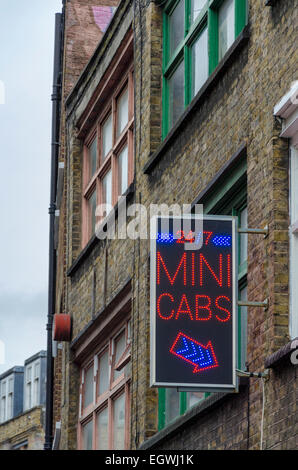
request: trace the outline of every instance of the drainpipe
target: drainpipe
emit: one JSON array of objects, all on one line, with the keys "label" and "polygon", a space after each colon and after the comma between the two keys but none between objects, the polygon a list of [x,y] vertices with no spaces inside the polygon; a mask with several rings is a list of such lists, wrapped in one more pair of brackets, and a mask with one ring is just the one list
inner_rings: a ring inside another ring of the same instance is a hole
[{"label": "drainpipe", "polygon": [[63,38],[64,16],[64,0],[63,3],[63,12],[55,14],[55,33],[54,56],[53,84],[52,103],[52,120],[51,153],[51,171],[50,194],[49,219],[49,263],[48,286],[48,316],[46,329],[47,331],[47,371],[46,394],[46,408],[45,439],[44,450],[51,450],[53,439],[53,375],[52,338],[53,319],[55,312],[56,288],[56,253],[54,241],[54,234],[57,182],[57,172],[59,152],[60,113],[62,73],[62,50]]}]

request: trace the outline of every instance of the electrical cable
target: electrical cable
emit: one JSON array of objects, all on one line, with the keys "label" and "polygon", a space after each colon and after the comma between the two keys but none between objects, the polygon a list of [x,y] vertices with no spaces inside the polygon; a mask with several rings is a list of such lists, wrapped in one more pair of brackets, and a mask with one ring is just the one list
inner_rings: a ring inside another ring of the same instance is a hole
[{"label": "electrical cable", "polygon": [[261,378],[262,386],[262,414],[261,421],[260,440],[260,450],[263,450],[263,439],[264,425],[264,421],[265,403],[265,381],[264,377]]}]

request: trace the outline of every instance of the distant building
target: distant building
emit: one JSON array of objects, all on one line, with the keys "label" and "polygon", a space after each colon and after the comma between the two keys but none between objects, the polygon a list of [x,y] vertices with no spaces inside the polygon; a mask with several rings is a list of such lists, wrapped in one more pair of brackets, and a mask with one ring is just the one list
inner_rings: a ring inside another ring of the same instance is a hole
[{"label": "distant building", "polygon": [[46,363],[46,351],[41,351],[25,361],[24,366],[16,366],[4,373],[0,377],[0,450],[38,450],[43,448],[44,434],[44,417],[45,395],[46,379],[45,381]]},{"label": "distant building", "polygon": [[0,416],[0,422],[1,424],[19,415],[23,410],[23,398],[24,376],[24,367],[13,367],[13,368],[4,373],[0,377],[0,391],[1,395]]}]

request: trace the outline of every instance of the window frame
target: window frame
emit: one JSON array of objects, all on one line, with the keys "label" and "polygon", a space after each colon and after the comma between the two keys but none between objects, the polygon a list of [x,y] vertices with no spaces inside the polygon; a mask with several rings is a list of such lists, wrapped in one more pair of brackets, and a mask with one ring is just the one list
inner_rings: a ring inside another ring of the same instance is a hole
[{"label": "window frame", "polygon": [[297,252],[298,240],[298,192],[297,188],[298,166],[298,146],[294,146],[292,141],[290,141],[289,183],[289,212],[290,216],[289,239],[289,335],[291,339],[295,339],[298,335],[298,328],[297,303],[298,295],[295,288],[298,277],[298,270],[297,266],[298,256]]},{"label": "window frame", "polygon": [[[175,123],[170,123],[169,80],[181,62],[184,61],[184,110],[196,95],[192,96],[192,65],[191,48],[207,26],[208,42],[208,78],[217,66],[219,62],[218,12],[225,0],[206,0],[206,4],[192,24],[190,19],[191,11],[191,0],[168,0],[163,11],[163,48],[162,71],[162,139],[165,139],[168,133]],[[180,1],[185,1],[185,9],[184,38],[178,45],[171,56],[170,51],[170,17]],[[234,27],[235,33],[234,42],[247,23],[247,0],[234,0],[235,4],[235,12]]]},{"label": "window frame", "polygon": [[[113,437],[114,417],[114,401],[123,394],[125,395],[125,410],[124,449],[129,449],[130,439],[129,430],[130,408],[130,386],[131,378],[125,372],[125,366],[130,359],[130,346],[131,342],[130,333],[130,318],[126,317],[119,326],[110,332],[106,339],[95,351],[92,357],[81,366],[80,392],[79,419],[78,426],[78,448],[83,450],[83,428],[88,422],[93,421],[93,434],[92,449],[96,451],[97,447],[98,434],[97,423],[99,413],[107,408],[108,410],[108,450],[114,450],[114,441]],[[108,350],[109,354],[109,389],[99,395],[99,358]],[[94,386],[93,391],[93,402],[84,409],[84,390],[83,371],[90,367],[93,367]],[[125,349],[116,365],[115,363],[115,350],[113,344],[123,331],[125,332]],[[115,380],[113,378],[114,369],[120,362],[125,353],[129,358],[120,365],[122,372],[120,376]]]},{"label": "window frame", "polygon": [[[15,379],[14,374],[12,374],[8,376],[1,380],[0,385],[0,423],[4,423],[4,422],[8,421],[14,417],[14,391]],[[11,410],[9,410],[10,402],[9,398],[10,398],[11,395]],[[4,384],[5,388],[5,390],[3,394],[2,392],[2,388]],[[12,391],[10,391],[10,385],[12,382]],[[3,406],[2,404],[4,400],[4,409],[3,411]]]},{"label": "window frame", "polygon": [[[96,206],[103,203],[103,178],[111,169],[112,173],[111,198],[113,208],[117,202],[119,196],[118,171],[118,158],[124,148],[127,144],[128,160],[127,189],[133,180],[134,164],[134,146],[133,142],[134,124],[134,66],[130,65],[117,87],[111,92],[105,102],[103,110],[99,115],[84,141],[83,145],[82,210],[82,248],[86,245],[94,233],[90,222],[91,218],[89,203],[90,197],[96,190]],[[127,87],[128,93],[128,122],[118,137],[117,135],[117,101],[124,92]],[[112,147],[103,158],[102,151],[102,127],[111,114],[112,118]],[[91,162],[90,164],[89,149],[91,144],[95,139],[97,139],[96,170],[93,175],[90,174]],[[97,216],[95,220],[95,225],[101,221]]]},{"label": "window frame", "polygon": [[[24,412],[40,405],[41,391],[40,389],[41,385],[41,363],[40,359],[38,359],[25,365],[24,376]],[[37,401],[35,398],[35,384],[36,380],[38,383],[38,392]],[[28,398],[27,385],[29,384],[31,385],[30,394],[30,403]],[[35,377],[35,370],[36,366],[39,366],[39,372],[38,377]],[[29,381],[27,378],[27,373],[28,369],[31,369],[31,377]]]}]

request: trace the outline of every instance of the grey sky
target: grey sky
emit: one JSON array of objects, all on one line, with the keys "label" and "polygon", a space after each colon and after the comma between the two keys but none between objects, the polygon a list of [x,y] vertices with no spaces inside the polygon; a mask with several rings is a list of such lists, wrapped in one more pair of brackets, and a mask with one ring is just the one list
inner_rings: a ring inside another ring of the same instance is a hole
[{"label": "grey sky", "polygon": [[15,365],[21,365],[27,357],[46,347],[46,335],[48,259],[48,217],[50,170],[51,102],[54,37],[54,14],[61,11],[61,0],[0,0],[0,79],[5,85],[5,104],[0,104],[1,172],[0,198],[2,212],[0,236],[0,338],[5,344],[6,353],[4,366],[0,364],[0,373]]}]

